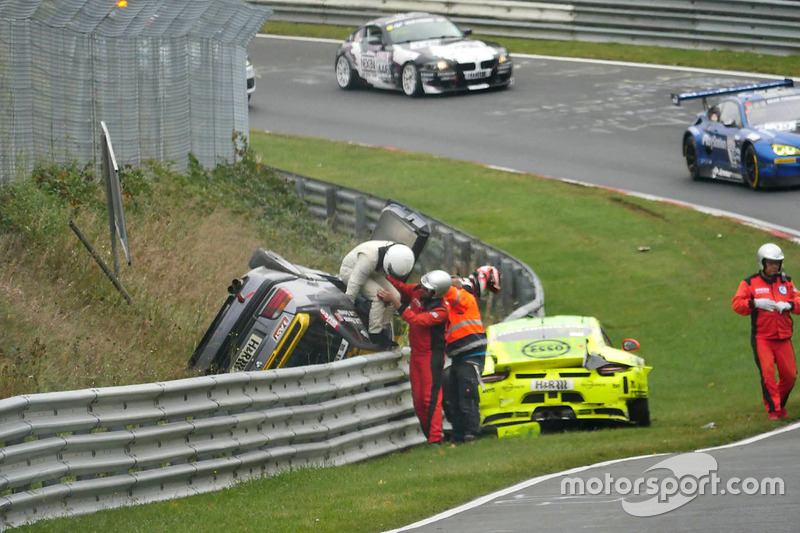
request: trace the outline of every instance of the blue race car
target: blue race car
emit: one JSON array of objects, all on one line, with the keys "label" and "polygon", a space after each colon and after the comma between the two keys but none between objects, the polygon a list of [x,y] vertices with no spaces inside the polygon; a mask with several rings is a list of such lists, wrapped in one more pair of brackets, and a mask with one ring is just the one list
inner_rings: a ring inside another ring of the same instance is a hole
[{"label": "blue race car", "polygon": [[[671,95],[673,104],[678,105],[685,100],[703,98],[704,110],[683,135],[683,152],[690,176],[695,180],[704,178],[742,183],[751,189],[768,188],[800,184],[800,89],[794,88],[792,79]],[[708,97],[723,97],[713,105],[707,104]]]}]

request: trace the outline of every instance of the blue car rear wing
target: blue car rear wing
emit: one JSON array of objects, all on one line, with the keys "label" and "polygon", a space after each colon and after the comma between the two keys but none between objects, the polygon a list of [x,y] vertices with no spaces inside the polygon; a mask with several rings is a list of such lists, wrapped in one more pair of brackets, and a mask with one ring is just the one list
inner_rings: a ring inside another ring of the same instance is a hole
[{"label": "blue car rear wing", "polygon": [[778,81],[767,82],[742,86],[716,89],[676,94],[671,94],[672,103],[677,106],[680,106],[681,101],[686,100],[701,98],[703,99],[704,108],[708,108],[706,100],[707,97],[738,93],[752,91],[763,90],[780,87],[792,87],[794,83],[793,79],[786,78],[786,79]]}]

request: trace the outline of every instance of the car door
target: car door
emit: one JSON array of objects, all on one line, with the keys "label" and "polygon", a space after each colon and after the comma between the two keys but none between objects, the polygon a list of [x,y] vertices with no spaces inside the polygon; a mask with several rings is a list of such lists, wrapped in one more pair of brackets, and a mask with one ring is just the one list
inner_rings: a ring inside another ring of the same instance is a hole
[{"label": "car door", "polygon": [[361,76],[371,84],[376,85],[384,85],[379,74],[378,61],[379,59],[378,54],[383,50],[383,33],[380,27],[375,25],[370,25],[365,27],[365,31],[363,39],[361,43],[361,50],[358,67]]},{"label": "car door", "polygon": [[711,123],[707,130],[709,136],[708,143],[710,147],[715,176],[722,179],[730,179],[740,174],[740,167],[741,163],[739,133],[742,127],[742,118],[739,103],[734,100],[723,101],[719,106],[719,121]]}]

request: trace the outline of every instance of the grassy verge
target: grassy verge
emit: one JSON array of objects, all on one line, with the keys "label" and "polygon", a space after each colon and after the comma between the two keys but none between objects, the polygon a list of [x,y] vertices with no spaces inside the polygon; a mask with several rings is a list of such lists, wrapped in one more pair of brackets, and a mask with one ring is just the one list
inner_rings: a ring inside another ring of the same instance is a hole
[{"label": "grassy verge", "polygon": [[120,279],[134,300],[128,306],[67,225],[72,219],[111,266],[104,192],[94,174],[78,167],[39,166],[31,179],[13,187],[0,187],[0,349],[0,397],[31,393],[160,381],[190,376],[186,361],[224,300],[227,281],[246,272],[250,253],[259,246],[275,247],[294,260],[328,270],[336,267],[350,240],[333,234],[304,215],[304,206],[283,182],[250,158],[210,172],[195,168],[184,176],[156,166],[122,170],[132,265],[120,265]]},{"label": "grassy verge", "polygon": [[[438,450],[421,447],[366,463],[328,469],[303,470],[250,482],[216,493],[129,509],[111,510],[84,517],[44,522],[21,531],[174,531],[375,532],[397,527],[530,477],[619,457],[691,450],[725,443],[774,428],[762,411],[757,373],[749,345],[749,320],[730,311],[730,299],[741,279],[755,270],[755,251],[767,238],[757,230],[667,204],[626,197],[605,190],[582,187],[421,154],[406,154],[317,139],[253,132],[250,144],[266,164],[400,200],[482,239],[526,261],[544,281],[548,314],[573,313],[597,315],[607,326],[613,341],[635,336],[642,344],[641,355],[655,368],[650,375],[653,427],[553,434],[530,440],[485,439],[472,445]],[[784,248],[787,268],[792,273],[800,255],[795,245],[779,241]],[[233,263],[240,268],[252,248],[242,240],[242,252]],[[258,234],[259,229],[238,218],[243,235]],[[789,413],[797,414],[798,403],[789,401]],[[160,218],[162,212],[153,208],[147,218]],[[292,239],[277,250],[291,252]],[[204,264],[205,256],[191,256],[194,263]],[[701,428],[714,421],[717,429]]]},{"label": "grassy verge", "polygon": [[[652,46],[639,46],[610,43],[529,39],[475,35],[476,38],[490,40],[503,44],[512,53],[518,53],[624,61],[675,66],[719,69],[772,74],[791,77],[800,75],[800,57],[796,54],[786,56],[717,50],[704,51]],[[262,32],[275,35],[301,35],[320,38],[344,39],[355,29],[338,26],[303,24],[267,21]]]}]

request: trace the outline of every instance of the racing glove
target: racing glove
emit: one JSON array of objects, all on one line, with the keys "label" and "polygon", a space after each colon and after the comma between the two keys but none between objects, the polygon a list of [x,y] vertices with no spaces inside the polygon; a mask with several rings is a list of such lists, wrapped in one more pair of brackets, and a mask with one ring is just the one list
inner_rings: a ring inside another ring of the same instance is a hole
[{"label": "racing glove", "polygon": [[777,310],[777,306],[776,302],[770,299],[766,298],[759,298],[753,300],[753,304],[755,308],[760,309],[767,311],[773,311]]},{"label": "racing glove", "polygon": [[782,302],[776,302],[776,310],[780,313],[791,310],[792,308],[792,303],[790,302],[780,301]]}]

